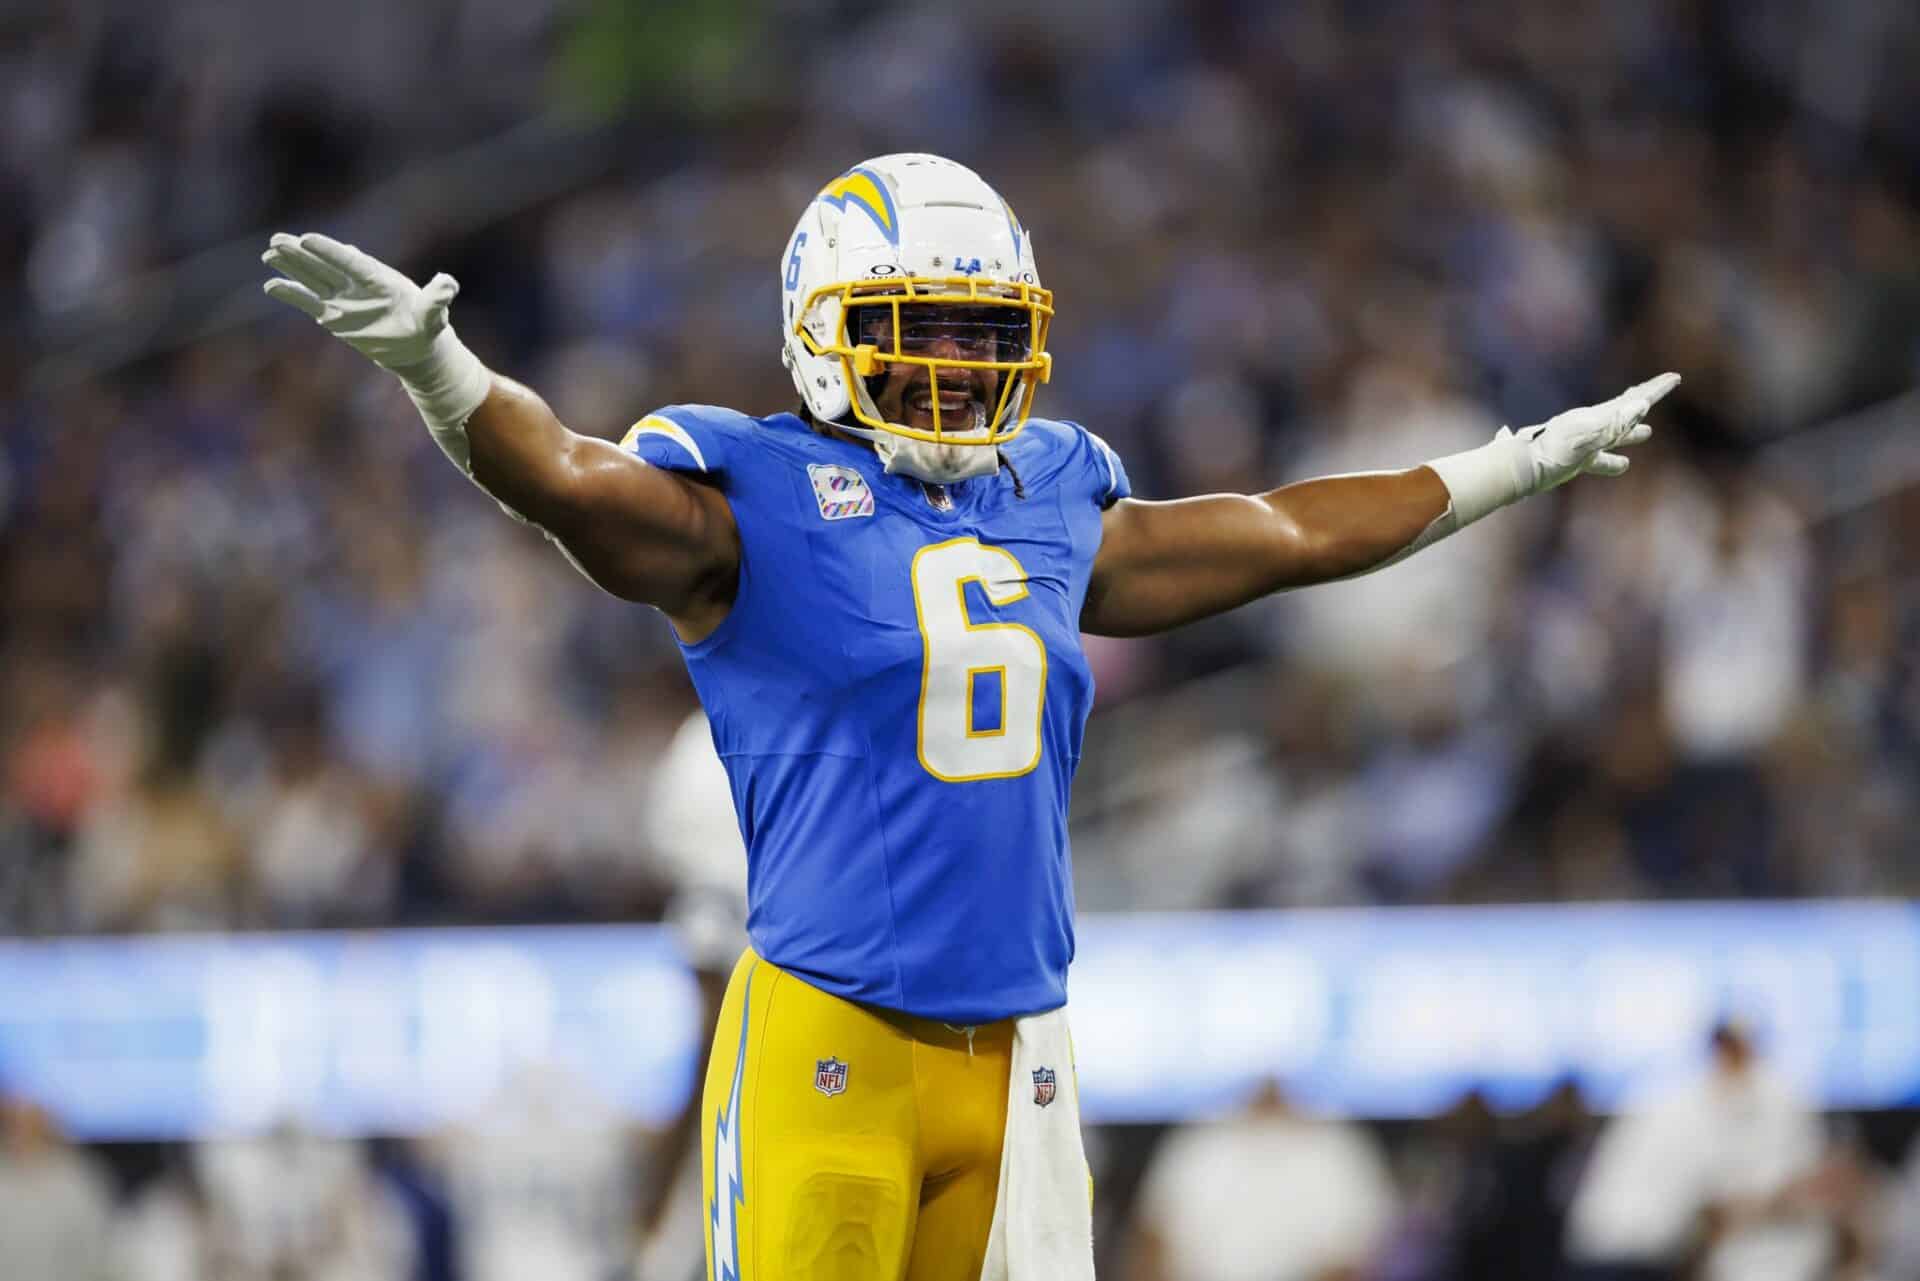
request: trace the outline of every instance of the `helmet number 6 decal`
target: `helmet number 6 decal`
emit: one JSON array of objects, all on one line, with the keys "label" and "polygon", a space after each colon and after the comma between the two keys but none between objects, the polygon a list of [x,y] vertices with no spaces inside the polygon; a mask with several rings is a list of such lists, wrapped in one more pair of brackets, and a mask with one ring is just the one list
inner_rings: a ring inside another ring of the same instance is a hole
[{"label": "helmet number 6 decal", "polygon": [[797,288],[802,270],[801,251],[808,239],[807,233],[803,231],[796,235],[787,264],[787,270],[784,282],[785,291],[791,292]]},{"label": "helmet number 6 decal", "polygon": [[1032,771],[1040,761],[1042,717],[1048,658],[1039,634],[1019,623],[973,622],[968,613],[966,585],[975,582],[993,606],[1008,606],[1028,597],[1027,575],[1014,555],[967,537],[922,547],[913,557],[911,573],[917,620],[923,645],[922,683],[917,716],[917,744],[920,763],[932,776],[951,783],[1021,776]]}]

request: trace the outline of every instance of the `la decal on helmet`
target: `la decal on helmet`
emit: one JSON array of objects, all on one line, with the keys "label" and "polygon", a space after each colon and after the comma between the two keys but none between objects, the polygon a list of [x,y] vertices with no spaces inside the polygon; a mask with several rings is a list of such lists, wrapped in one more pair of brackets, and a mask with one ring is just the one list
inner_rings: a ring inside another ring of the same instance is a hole
[{"label": "la decal on helmet", "polygon": [[[1046,341],[1053,311],[1051,293],[1041,286],[1028,238],[1006,202],[972,170],[942,157],[905,152],[864,161],[826,185],[799,218],[782,261],[782,358],[813,417],[874,442],[887,470],[942,484],[996,470],[998,446],[1017,434],[1031,414],[1035,392],[1051,371]],[[924,370],[926,383],[917,413],[897,405],[890,416],[875,397],[891,372]],[[960,387],[990,388],[990,394],[968,402],[958,395]]]}]

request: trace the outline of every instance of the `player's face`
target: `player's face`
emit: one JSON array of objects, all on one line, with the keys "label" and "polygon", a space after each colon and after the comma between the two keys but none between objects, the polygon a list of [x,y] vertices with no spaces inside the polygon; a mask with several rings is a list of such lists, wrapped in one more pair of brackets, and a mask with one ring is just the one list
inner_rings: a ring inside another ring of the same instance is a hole
[{"label": "player's face", "polygon": [[[883,420],[922,430],[933,430],[936,395],[942,431],[967,431],[985,427],[997,407],[1003,373],[999,370],[941,367],[936,371],[917,364],[884,363],[881,383],[870,391]],[[1009,307],[932,304],[914,304],[901,307],[900,350],[903,354],[941,360],[984,361],[1026,358],[1026,314]],[[873,344],[883,356],[894,350],[893,315],[891,307],[863,307],[854,322],[855,342]]]}]

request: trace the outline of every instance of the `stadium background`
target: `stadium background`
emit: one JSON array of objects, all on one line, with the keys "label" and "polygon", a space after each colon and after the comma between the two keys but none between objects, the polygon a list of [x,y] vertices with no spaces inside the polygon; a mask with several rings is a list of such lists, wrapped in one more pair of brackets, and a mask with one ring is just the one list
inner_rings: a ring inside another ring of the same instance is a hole
[{"label": "stadium background", "polygon": [[[670,1122],[604,1120],[575,1085],[530,1071],[466,1125],[321,1139],[290,1114],[271,1139],[63,1141],[32,1074],[21,974],[61,936],[660,921],[689,878],[651,784],[692,701],[664,624],[596,594],[443,464],[396,385],[257,295],[270,230],[328,230],[414,272],[459,276],[458,327],[484,359],[543,390],[574,428],[612,436],[657,403],[706,400],[768,413],[791,400],[773,336],[777,249],[819,183],[866,154],[924,148],[974,164],[1018,209],[1061,306],[1044,409],[1097,427],[1149,497],[1266,486],[1299,474],[1413,463],[1673,368],[1687,375],[1625,481],[1575,484],[1380,576],[1282,599],[1151,642],[1089,642],[1102,692],[1074,805],[1079,905],[1120,931],[1141,912],[1761,899],[1903,899],[1920,880],[1920,556],[1920,11],[1902,0],[1489,3],[835,4],[798,1],[22,4],[0,26],[0,924],[13,991],[0,990],[0,1273],[25,1278],[683,1277],[687,1191]],[[1127,1278],[1550,1277],[1631,1258],[1568,1260],[1564,1224],[1604,1130],[1575,1083],[1528,1103],[1457,1090],[1381,1117],[1300,1119],[1269,1093],[1239,1122],[1095,1126],[1103,1275]],[[1701,1263],[1715,1275],[1920,1278],[1920,1172],[1909,1111],[1879,1106],[1822,1115],[1795,1229],[1838,1243],[1827,1265]],[[1716,1017],[1749,1019],[1767,1063],[1779,1008],[1715,997],[1689,1007],[1696,1050]],[[155,954],[130,952],[120,981],[138,1004]],[[1240,973],[1248,1023],[1266,1020],[1261,975]],[[1674,1160],[1725,1156],[1704,1124]],[[1404,916],[1351,918],[1387,947]],[[1742,916],[1756,946],[1800,928]]]}]

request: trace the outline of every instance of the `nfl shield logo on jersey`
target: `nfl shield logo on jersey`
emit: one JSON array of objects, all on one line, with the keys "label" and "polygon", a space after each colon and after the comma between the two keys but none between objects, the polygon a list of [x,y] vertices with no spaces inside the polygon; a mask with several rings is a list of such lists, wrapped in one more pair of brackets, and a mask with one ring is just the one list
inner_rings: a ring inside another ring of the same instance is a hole
[{"label": "nfl shield logo on jersey", "polygon": [[855,468],[834,464],[809,464],[808,471],[823,519],[834,520],[871,516],[875,510],[873,496],[865,478]]},{"label": "nfl shield logo on jersey", "polygon": [[1032,1072],[1034,1087],[1034,1103],[1043,1108],[1053,1102],[1056,1096],[1056,1071],[1049,1067],[1039,1067]]},{"label": "nfl shield logo on jersey", "polygon": [[833,1057],[816,1061],[815,1088],[824,1095],[830,1097],[844,1093],[847,1084],[848,1064]]}]

